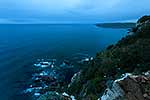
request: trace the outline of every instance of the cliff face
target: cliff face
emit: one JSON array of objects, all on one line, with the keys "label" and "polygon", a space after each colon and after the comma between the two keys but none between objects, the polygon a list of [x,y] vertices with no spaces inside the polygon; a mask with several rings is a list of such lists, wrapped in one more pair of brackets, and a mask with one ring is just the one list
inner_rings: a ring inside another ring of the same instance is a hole
[{"label": "cliff face", "polygon": [[101,100],[150,100],[150,72],[147,72],[147,74],[139,75],[127,75],[122,78],[124,79],[115,80],[113,83],[112,88],[107,88],[104,93],[102,97],[101,96]]},{"label": "cliff face", "polygon": [[[136,82],[137,80],[132,77],[132,76],[118,82],[114,81],[124,73],[131,73],[139,75],[143,72],[146,72],[150,70],[150,20],[150,16],[145,16],[141,18],[138,20],[136,27],[132,28],[127,36],[121,39],[117,44],[111,45],[105,50],[98,53],[94,59],[94,60],[90,61],[88,65],[82,68],[78,77],[74,79],[74,82],[72,82],[67,91],[77,97],[77,99],[82,100],[96,100],[101,96],[101,100],[150,100],[143,97],[149,95],[143,92],[143,84],[140,83],[140,81]],[[106,89],[107,91],[104,90]],[[104,93],[105,95],[102,94]]]},{"label": "cliff face", "polygon": [[[144,100],[150,100],[150,71],[150,58],[150,16],[144,16],[137,21],[136,27],[132,28],[127,36],[123,38],[117,43],[113,45],[107,46],[109,47],[105,50],[97,53],[95,58],[87,61],[87,62],[84,67],[84,65],[83,65],[79,72],[74,75],[71,80],[71,84],[65,84],[65,87],[62,89],[68,93],[59,93],[55,91],[53,92],[48,92],[40,97],[38,100],[92,100]],[[126,73],[132,73],[130,74],[124,74]],[[143,72],[147,72],[148,73],[143,73]]]},{"label": "cliff face", "polygon": [[[117,82],[115,82],[112,84],[112,88],[107,88],[104,93],[102,97],[101,96],[101,100],[116,100],[124,96],[124,94],[125,94],[123,90]],[[99,100],[99,99],[98,98],[98,100]]]}]

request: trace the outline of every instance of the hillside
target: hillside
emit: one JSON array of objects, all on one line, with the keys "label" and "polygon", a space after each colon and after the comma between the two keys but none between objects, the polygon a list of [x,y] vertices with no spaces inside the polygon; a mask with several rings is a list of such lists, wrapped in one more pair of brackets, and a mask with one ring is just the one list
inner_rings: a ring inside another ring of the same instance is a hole
[{"label": "hillside", "polygon": [[135,27],[136,23],[99,23],[97,24],[96,25],[96,26],[106,28],[130,28]]},{"label": "hillside", "polygon": [[74,74],[69,84],[65,84],[62,88],[60,88],[56,91],[50,91],[45,94],[41,96],[38,100],[150,100],[150,58],[150,16],[145,16],[141,18],[140,18],[136,24],[136,26],[132,28],[126,37],[124,37],[119,41],[115,44],[108,46],[106,50],[101,51],[97,53],[95,58],[90,60],[84,64],[80,67],[80,71]]},{"label": "hillside", "polygon": [[145,16],[138,20],[136,27],[132,28],[128,35],[120,40],[117,44],[111,45],[105,50],[97,53],[96,57],[93,61],[89,62],[88,66],[85,66],[76,77],[72,83],[68,90],[69,92],[70,93],[76,96],[78,100],[95,100],[102,95],[104,91],[107,87],[111,86],[114,80],[118,78],[123,74],[128,73],[138,74],[142,74],[142,72],[146,72],[150,70],[150,24],[150,20],[149,16]]}]

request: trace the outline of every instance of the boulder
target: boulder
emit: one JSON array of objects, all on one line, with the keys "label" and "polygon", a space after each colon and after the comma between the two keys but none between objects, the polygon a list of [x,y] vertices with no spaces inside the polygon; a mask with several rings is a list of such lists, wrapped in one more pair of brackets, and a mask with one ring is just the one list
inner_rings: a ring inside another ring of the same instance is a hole
[{"label": "boulder", "polygon": [[130,75],[124,77],[120,79],[115,80],[113,83],[111,88],[107,88],[104,93],[102,97],[101,96],[101,100],[150,100],[150,74],[146,73],[145,75],[132,75],[128,74]]}]

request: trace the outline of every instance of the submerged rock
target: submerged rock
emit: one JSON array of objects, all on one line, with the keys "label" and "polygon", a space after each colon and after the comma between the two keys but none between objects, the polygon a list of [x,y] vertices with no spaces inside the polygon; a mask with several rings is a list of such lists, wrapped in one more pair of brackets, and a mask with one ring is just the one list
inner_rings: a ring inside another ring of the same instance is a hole
[{"label": "submerged rock", "polygon": [[[31,79],[28,85],[24,90],[23,93],[29,95],[34,99],[45,100],[75,100],[75,97],[71,95],[71,96],[64,92],[65,93],[61,93],[65,90],[65,86],[66,86],[70,83],[71,79],[71,78],[74,74],[75,73],[73,67],[74,67],[68,60],[64,60],[59,66],[59,63],[54,63],[57,61],[55,60],[51,60],[51,61],[43,59],[41,61],[39,58],[36,64],[33,64],[33,71]],[[57,92],[55,91],[59,91],[59,93]]]}]

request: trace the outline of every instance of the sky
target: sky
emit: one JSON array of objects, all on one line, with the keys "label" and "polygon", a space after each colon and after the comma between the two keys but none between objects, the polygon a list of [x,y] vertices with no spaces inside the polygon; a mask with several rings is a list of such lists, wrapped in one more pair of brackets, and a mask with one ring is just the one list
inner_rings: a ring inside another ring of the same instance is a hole
[{"label": "sky", "polygon": [[150,8],[149,3],[150,5],[150,0],[0,0],[0,23],[90,23],[105,22],[109,22],[130,21],[135,21],[140,17],[144,15],[149,15],[150,13]]}]

